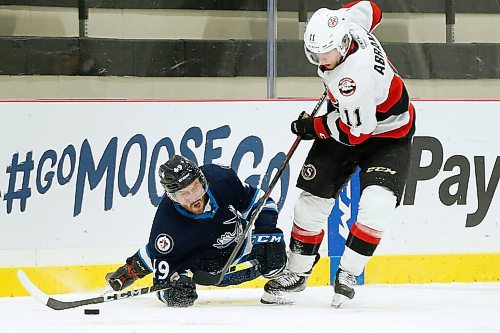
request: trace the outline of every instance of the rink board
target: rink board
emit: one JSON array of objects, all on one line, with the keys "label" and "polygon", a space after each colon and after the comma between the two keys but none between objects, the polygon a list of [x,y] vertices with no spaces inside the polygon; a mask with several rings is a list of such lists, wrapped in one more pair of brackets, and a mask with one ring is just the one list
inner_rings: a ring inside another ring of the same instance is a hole
[{"label": "rink board", "polygon": [[[17,267],[32,267],[31,275],[39,274],[49,291],[95,290],[103,285],[102,273],[114,268],[146,241],[154,213],[161,196],[156,173],[157,166],[175,152],[194,159],[200,164],[215,163],[230,165],[246,183],[265,188],[293,142],[294,136],[289,133],[289,124],[301,110],[312,110],[315,100],[239,101],[72,101],[0,101],[0,128],[4,137],[0,144],[0,226],[2,233],[0,244],[0,276],[10,287],[0,291],[0,295],[23,294],[14,286],[18,281],[12,273]],[[500,227],[497,220],[500,214],[497,189],[500,170],[499,151],[495,136],[500,115],[500,101],[417,101],[417,130],[415,138],[419,148],[414,153],[413,177],[397,216],[388,229],[376,254],[367,267],[365,283],[407,283],[463,281],[494,281],[499,279]],[[324,258],[311,283],[328,284],[328,254],[336,256],[356,215],[356,202],[349,183],[328,222],[329,245],[323,244],[321,251]],[[272,195],[281,209],[279,224],[287,235],[291,229],[294,203],[299,192],[294,183],[311,142],[302,142]],[[70,285],[62,287],[57,275],[67,271],[72,277]]]}]

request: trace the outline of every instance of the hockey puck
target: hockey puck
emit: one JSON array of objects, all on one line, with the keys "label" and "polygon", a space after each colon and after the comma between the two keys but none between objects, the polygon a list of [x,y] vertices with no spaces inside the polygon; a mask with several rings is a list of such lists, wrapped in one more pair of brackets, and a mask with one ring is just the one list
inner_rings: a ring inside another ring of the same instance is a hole
[{"label": "hockey puck", "polygon": [[84,312],[85,315],[98,315],[100,313],[99,309],[85,309]]}]

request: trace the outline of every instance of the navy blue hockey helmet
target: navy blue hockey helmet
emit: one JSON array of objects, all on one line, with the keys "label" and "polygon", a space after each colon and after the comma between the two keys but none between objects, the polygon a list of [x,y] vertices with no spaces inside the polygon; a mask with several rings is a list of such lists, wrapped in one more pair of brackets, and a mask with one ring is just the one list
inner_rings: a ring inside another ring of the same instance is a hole
[{"label": "navy blue hockey helmet", "polygon": [[159,167],[159,171],[160,182],[170,198],[175,199],[174,193],[184,188],[193,182],[195,180],[199,178],[205,192],[208,186],[206,179],[201,170],[194,162],[180,155],[175,155]]}]

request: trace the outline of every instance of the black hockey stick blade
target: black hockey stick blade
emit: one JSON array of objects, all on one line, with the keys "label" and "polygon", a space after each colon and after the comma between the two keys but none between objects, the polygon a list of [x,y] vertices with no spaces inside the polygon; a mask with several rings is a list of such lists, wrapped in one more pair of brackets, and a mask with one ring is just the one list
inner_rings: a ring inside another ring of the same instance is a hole
[{"label": "black hockey stick blade", "polygon": [[43,304],[54,310],[64,310],[78,307],[93,304],[97,304],[124,299],[170,288],[167,286],[163,287],[151,286],[118,293],[108,293],[97,297],[72,301],[61,301],[49,296],[40,290],[29,278],[24,271],[20,269],[16,272],[19,280],[28,293]]},{"label": "black hockey stick blade", "polygon": [[[211,286],[217,285],[221,282],[220,272],[216,272],[194,271],[193,274],[193,280],[196,284],[200,285]],[[259,265],[258,261],[254,259],[240,263],[230,266],[226,273],[226,274],[230,274],[239,271],[251,268]],[[224,277],[222,275],[222,280]]]},{"label": "black hockey stick blade", "polygon": [[[224,267],[219,272],[209,272],[199,271],[193,272],[193,279],[195,283],[203,285],[217,285],[221,283],[239,252],[248,234],[251,230],[257,218],[275,186],[288,164],[293,154],[301,141],[301,136],[297,136],[289,151],[286,156],[285,160],[281,164],[265,192],[258,205],[255,209],[250,219],[241,236],[236,242],[236,245]],[[328,94],[328,90],[326,88],[323,94],[311,113],[310,117],[314,117],[322,106]]]},{"label": "black hockey stick blade", "polygon": [[198,285],[213,286],[217,285],[222,281],[223,277],[223,275],[221,280],[221,272],[214,272],[198,271],[194,271],[193,274],[193,281]]}]

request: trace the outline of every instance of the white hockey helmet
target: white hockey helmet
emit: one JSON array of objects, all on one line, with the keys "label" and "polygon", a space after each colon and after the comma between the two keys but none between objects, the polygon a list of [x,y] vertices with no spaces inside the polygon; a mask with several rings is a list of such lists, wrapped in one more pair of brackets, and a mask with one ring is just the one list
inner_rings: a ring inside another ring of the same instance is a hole
[{"label": "white hockey helmet", "polygon": [[350,32],[350,26],[347,20],[344,10],[332,10],[325,8],[321,8],[315,12],[307,23],[304,35],[304,48],[306,56],[311,63],[318,65],[320,61],[316,55],[326,53],[334,49],[338,50],[343,58],[347,53],[352,40]]}]

